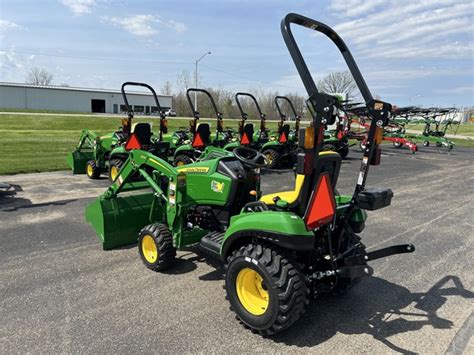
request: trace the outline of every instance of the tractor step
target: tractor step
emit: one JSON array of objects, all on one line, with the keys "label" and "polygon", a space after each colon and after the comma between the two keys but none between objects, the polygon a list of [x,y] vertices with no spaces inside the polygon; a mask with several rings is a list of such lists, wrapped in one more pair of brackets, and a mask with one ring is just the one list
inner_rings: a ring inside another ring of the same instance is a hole
[{"label": "tractor step", "polygon": [[220,257],[220,251],[222,243],[222,242],[225,232],[212,232],[202,237],[202,238],[199,244],[202,249],[206,252],[211,254],[214,256]]}]

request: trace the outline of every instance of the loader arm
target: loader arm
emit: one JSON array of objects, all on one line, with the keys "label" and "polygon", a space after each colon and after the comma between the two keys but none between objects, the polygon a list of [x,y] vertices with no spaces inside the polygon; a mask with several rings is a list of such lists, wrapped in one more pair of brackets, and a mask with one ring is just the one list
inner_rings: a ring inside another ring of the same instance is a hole
[{"label": "loader arm", "polygon": [[[161,197],[164,201],[168,201],[165,193],[147,171],[147,167],[153,169],[153,174],[159,174],[167,177],[168,179],[173,180],[177,178],[178,173],[173,166],[161,159],[148,152],[140,150],[132,150],[129,157],[121,169],[116,181],[110,186],[104,194],[105,199],[117,196],[120,192],[134,190],[147,187],[151,187],[157,197]],[[143,177],[148,184],[138,183],[131,183],[131,177],[135,175],[138,172]]]}]

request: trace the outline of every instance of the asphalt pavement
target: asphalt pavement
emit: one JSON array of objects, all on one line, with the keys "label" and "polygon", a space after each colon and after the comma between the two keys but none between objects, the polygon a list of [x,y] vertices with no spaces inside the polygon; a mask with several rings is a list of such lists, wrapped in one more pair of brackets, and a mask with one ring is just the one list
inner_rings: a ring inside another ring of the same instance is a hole
[{"label": "asphalt pavement", "polygon": [[[474,150],[455,148],[450,154],[435,148],[423,148],[413,157],[407,150],[385,147],[381,165],[371,168],[368,181],[370,187],[391,187],[395,195],[389,207],[370,213],[362,237],[369,250],[394,244],[413,243],[417,247],[415,253],[394,256],[372,262],[375,275],[365,279],[348,293],[339,297],[324,296],[312,302],[303,317],[287,331],[267,338],[254,334],[239,324],[225,299],[222,265],[213,260],[208,260],[191,248],[179,252],[177,265],[165,273],[157,273],[144,268],[135,246],[106,252],[102,250],[98,239],[84,219],[84,207],[107,188],[108,180],[91,181],[84,176],[63,172],[0,176],[0,181],[15,184],[16,194],[0,196],[0,353],[121,353],[206,352],[229,353],[251,352],[356,353],[388,353],[395,352],[433,354],[454,353],[474,353],[474,274],[474,208]],[[342,165],[338,188],[342,192],[351,193],[357,178],[361,153],[354,149]],[[275,192],[290,188],[293,183],[293,172],[284,170],[263,174],[262,179],[264,192]]]}]

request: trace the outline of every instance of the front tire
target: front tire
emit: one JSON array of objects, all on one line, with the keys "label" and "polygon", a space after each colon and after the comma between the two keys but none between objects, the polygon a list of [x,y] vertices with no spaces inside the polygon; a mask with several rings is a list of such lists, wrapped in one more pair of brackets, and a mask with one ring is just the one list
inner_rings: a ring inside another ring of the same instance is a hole
[{"label": "front tire", "polygon": [[262,152],[264,154],[268,161],[268,165],[266,167],[270,169],[274,169],[279,167],[281,163],[281,155],[277,150],[273,149],[266,149],[266,150]]},{"label": "front tire", "polygon": [[189,156],[185,155],[179,155],[175,157],[173,164],[176,168],[177,167],[193,163],[193,161]]},{"label": "front tire", "polygon": [[99,168],[94,160],[89,160],[86,164],[86,172],[87,176],[91,179],[99,179],[101,172],[100,168]]},{"label": "front tire", "polygon": [[400,149],[402,147],[402,143],[395,141],[394,140],[393,145],[394,147]]},{"label": "front tire", "polygon": [[173,244],[172,234],[167,226],[159,223],[155,223],[146,226],[140,231],[138,241],[138,246],[140,257],[147,268],[156,271],[161,271],[170,267],[174,262],[176,255],[176,250]]},{"label": "front tire", "polygon": [[240,321],[253,330],[265,335],[271,335],[287,328],[300,318],[308,301],[308,291],[304,277],[290,255],[271,247],[257,244],[249,244],[234,251],[228,259],[225,281],[227,296],[232,308]]},{"label": "front tire", "polygon": [[110,161],[109,166],[109,180],[112,182],[114,182],[118,176],[119,174],[119,172],[124,163],[122,160],[118,159],[114,159]]}]

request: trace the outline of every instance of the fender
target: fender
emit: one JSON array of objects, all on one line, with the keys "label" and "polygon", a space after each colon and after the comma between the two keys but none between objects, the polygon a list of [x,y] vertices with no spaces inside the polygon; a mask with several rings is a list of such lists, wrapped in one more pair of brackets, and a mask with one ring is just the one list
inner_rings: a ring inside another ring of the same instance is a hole
[{"label": "fender", "polygon": [[227,144],[222,148],[228,151],[231,151],[236,148],[242,145],[240,143],[239,141],[234,141],[236,142],[232,142]]},{"label": "fender", "polygon": [[174,156],[175,157],[181,153],[187,152],[191,152],[195,151],[195,147],[194,149],[191,144],[184,144],[186,145],[182,145],[176,148]]},{"label": "fender", "polygon": [[279,151],[279,150],[283,148],[282,144],[280,143],[276,140],[272,141],[270,141],[264,144],[261,149],[271,148]]},{"label": "fender", "polygon": [[230,225],[224,236],[221,248],[221,257],[224,261],[230,253],[235,249],[245,244],[255,238],[293,250],[303,251],[313,249],[314,243],[314,233],[307,230],[303,219],[291,212],[285,212],[266,211],[262,212],[254,212],[242,213],[231,218]]}]

